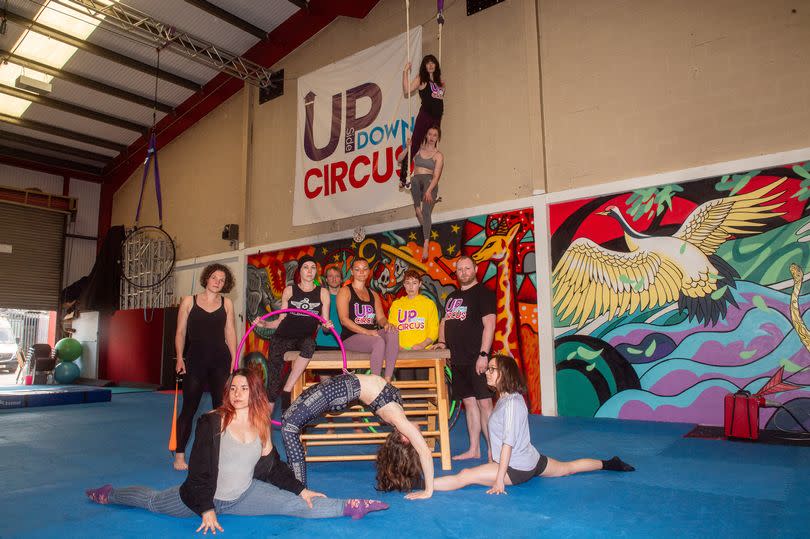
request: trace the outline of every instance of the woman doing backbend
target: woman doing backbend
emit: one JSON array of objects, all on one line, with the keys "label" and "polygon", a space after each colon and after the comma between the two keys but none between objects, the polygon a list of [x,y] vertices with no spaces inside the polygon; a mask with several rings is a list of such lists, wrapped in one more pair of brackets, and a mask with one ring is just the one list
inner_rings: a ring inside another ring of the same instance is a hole
[{"label": "woman doing backbend", "polygon": [[[408,99],[414,92],[418,91],[421,102],[420,110],[415,121],[410,142],[410,159],[414,158],[419,150],[430,127],[435,126],[440,127],[444,109],[445,84],[441,76],[441,69],[437,58],[432,53],[423,57],[417,76],[409,81],[411,62],[406,63],[402,77],[403,94]],[[402,161],[400,172],[400,188],[407,188],[407,179],[410,162],[406,162],[408,158],[408,152],[404,151],[400,157]]]},{"label": "woman doing backbend", "polygon": [[283,415],[281,431],[289,464],[298,480],[306,485],[306,466],[304,450],[300,437],[301,432],[309,422],[328,412],[338,412],[344,410],[356,401],[362,402],[383,421],[394,428],[378,454],[378,484],[380,473],[389,474],[388,465],[391,459],[386,459],[384,452],[400,452],[402,447],[409,447],[415,456],[413,462],[409,463],[409,474],[402,479],[399,470],[391,470],[393,479],[384,481],[387,490],[411,491],[415,488],[425,489],[407,494],[407,499],[423,499],[432,497],[433,487],[433,463],[431,453],[418,427],[406,418],[399,390],[377,375],[341,374],[306,389]]},{"label": "woman doing backbend", "polygon": [[306,489],[294,476],[273,446],[270,431],[269,405],[260,376],[249,368],[235,371],[227,383],[222,406],[198,419],[188,476],[184,484],[160,491],[140,486],[117,488],[108,485],[85,491],[90,499],[101,504],[114,504],[138,507],[154,512],[179,517],[201,516],[202,521],[197,531],[223,531],[217,519],[218,514],[249,515],[282,515],[306,518],[325,518],[347,516],[357,519],[372,511],[387,509],[387,504],[374,500],[326,498],[323,494]]},{"label": "woman doing backbend", "polygon": [[[525,383],[514,359],[508,356],[496,355],[489,360],[486,372],[487,384],[498,392],[498,401],[489,420],[489,433],[492,450],[492,462],[461,470],[458,474],[434,478],[433,487],[437,492],[455,490],[474,484],[490,487],[487,494],[506,494],[505,486],[523,483],[536,476],[547,477],[559,477],[584,472],[603,470],[630,472],[635,468],[616,457],[605,461],[589,458],[578,459],[573,461],[559,461],[539,453],[531,443],[527,408],[522,395],[526,390]],[[400,469],[410,469],[403,463],[414,457],[402,456],[391,466]]]},{"label": "woman doing backbend", "polygon": [[200,402],[206,382],[211,394],[212,408],[218,408],[222,402],[222,391],[231,369],[236,352],[236,337],[234,319],[234,308],[231,300],[222,296],[234,287],[234,278],[229,268],[220,264],[212,264],[205,267],[200,276],[200,283],[204,288],[204,293],[184,297],[179,307],[175,340],[176,354],[176,373],[185,375],[183,379],[183,400],[182,409],[178,419],[177,440],[174,468],[182,471],[188,468],[185,458],[185,449],[192,430],[192,422]]}]

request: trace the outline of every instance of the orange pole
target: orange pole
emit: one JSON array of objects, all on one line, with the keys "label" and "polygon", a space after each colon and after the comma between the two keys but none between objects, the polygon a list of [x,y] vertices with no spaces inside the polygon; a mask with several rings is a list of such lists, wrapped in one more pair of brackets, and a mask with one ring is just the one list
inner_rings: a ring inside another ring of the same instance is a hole
[{"label": "orange pole", "polygon": [[172,422],[170,436],[168,443],[168,447],[169,451],[174,452],[176,451],[177,443],[177,417],[178,387],[178,381],[176,378],[176,382],[174,398],[174,406],[172,418]]}]

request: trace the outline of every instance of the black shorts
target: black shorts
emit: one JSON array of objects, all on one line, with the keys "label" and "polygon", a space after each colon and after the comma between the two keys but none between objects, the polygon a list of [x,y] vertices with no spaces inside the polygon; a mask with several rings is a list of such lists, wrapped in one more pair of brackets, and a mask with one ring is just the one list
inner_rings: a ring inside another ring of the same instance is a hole
[{"label": "black shorts", "polygon": [[452,398],[461,400],[465,398],[474,397],[479,400],[492,398],[492,392],[487,385],[485,374],[476,374],[476,367],[475,363],[460,363],[462,364],[451,363],[452,383]]},{"label": "black shorts", "polygon": [[269,353],[269,357],[267,363],[267,395],[270,402],[274,402],[279,395],[284,384],[282,373],[284,366],[284,355],[290,351],[300,351],[300,356],[311,360],[316,348],[314,337],[308,337],[288,338],[274,335],[270,338]]},{"label": "black shorts", "polygon": [[511,467],[507,467],[507,474],[512,484],[513,485],[517,485],[525,482],[536,476],[540,476],[546,468],[548,463],[548,458],[544,455],[541,454],[537,463],[534,469],[529,471],[517,470]]}]

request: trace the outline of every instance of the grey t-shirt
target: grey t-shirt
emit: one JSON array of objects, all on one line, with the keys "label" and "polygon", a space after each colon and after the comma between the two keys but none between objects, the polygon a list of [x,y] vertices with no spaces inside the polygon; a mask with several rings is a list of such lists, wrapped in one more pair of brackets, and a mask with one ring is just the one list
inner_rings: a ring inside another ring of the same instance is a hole
[{"label": "grey t-shirt", "polygon": [[514,469],[522,471],[530,471],[534,469],[541,455],[531,443],[528,421],[528,411],[523,397],[518,393],[511,393],[500,397],[491,415],[488,423],[490,440],[492,448],[492,457],[495,462],[500,462],[501,447],[505,444],[512,447],[512,451],[509,466]]},{"label": "grey t-shirt", "polygon": [[214,498],[223,501],[230,501],[238,499],[250,486],[256,464],[261,456],[262,449],[261,440],[258,436],[252,442],[242,443],[235,439],[227,430],[221,436],[217,484]]}]

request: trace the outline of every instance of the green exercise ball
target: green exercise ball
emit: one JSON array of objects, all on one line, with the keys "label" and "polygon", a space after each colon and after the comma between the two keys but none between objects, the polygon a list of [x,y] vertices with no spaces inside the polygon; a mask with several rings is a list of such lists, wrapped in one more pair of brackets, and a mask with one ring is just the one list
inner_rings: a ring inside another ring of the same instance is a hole
[{"label": "green exercise ball", "polygon": [[80,375],[80,369],[78,365],[71,361],[64,361],[57,364],[53,372],[54,380],[60,384],[70,384]]},{"label": "green exercise ball", "polygon": [[62,362],[72,362],[81,356],[82,352],[82,346],[80,342],[72,338],[63,338],[55,344],[55,351],[56,357]]}]

